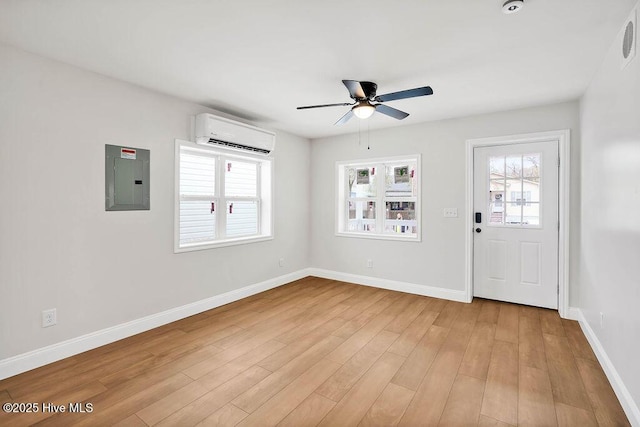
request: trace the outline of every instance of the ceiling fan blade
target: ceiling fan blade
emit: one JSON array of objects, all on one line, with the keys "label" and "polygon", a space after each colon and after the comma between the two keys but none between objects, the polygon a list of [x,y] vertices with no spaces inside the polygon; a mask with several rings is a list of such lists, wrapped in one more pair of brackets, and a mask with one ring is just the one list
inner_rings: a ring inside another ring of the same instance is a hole
[{"label": "ceiling fan blade", "polygon": [[377,112],[387,115],[396,119],[401,120],[409,116],[409,114],[400,110],[381,104],[376,104],[375,107]]},{"label": "ceiling fan blade", "polygon": [[432,95],[433,91],[431,87],[428,86],[424,87],[395,92],[377,96],[373,99],[377,102],[384,102],[421,96]]},{"label": "ceiling fan blade", "polygon": [[342,106],[350,106],[354,104],[350,103],[335,103],[333,104],[313,105],[309,106],[305,106],[297,107],[298,110],[306,109],[319,108],[325,107]]},{"label": "ceiling fan blade", "polygon": [[366,98],[365,92],[359,81],[349,80],[342,80],[343,84],[345,85],[349,92],[351,99],[361,99]]},{"label": "ceiling fan blade", "polygon": [[334,125],[341,125],[345,123],[354,116],[353,110],[349,110],[346,114],[341,117]]}]

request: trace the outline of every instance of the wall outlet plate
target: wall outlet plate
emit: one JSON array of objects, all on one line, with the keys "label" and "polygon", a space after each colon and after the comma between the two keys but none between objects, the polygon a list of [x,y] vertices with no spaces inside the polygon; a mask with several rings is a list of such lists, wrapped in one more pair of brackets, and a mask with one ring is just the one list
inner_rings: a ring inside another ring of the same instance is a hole
[{"label": "wall outlet plate", "polygon": [[42,326],[43,328],[52,326],[56,324],[57,322],[57,312],[55,308],[53,309],[43,310],[42,313]]},{"label": "wall outlet plate", "polygon": [[458,212],[457,208],[444,208],[443,212],[443,216],[446,218],[457,218],[458,216]]}]

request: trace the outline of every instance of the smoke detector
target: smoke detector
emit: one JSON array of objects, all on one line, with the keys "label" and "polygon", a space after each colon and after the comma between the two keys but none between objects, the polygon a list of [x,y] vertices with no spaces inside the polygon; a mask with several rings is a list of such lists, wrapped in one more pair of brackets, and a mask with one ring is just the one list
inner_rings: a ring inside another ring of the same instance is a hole
[{"label": "smoke detector", "polygon": [[507,0],[503,5],[502,9],[503,13],[508,14],[512,14],[518,12],[524,5],[524,1],[522,0]]}]

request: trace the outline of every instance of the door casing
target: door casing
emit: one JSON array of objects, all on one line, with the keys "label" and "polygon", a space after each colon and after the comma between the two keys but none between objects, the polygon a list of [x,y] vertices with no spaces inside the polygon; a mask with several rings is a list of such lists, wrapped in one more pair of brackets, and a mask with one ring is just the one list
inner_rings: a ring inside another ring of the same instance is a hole
[{"label": "door casing", "polygon": [[569,312],[569,277],[570,213],[570,129],[495,137],[472,139],[466,140],[466,208],[465,259],[466,263],[465,294],[466,301],[471,302],[473,298],[473,268],[474,256],[473,249],[474,227],[473,216],[474,208],[473,204],[474,174],[474,147],[508,145],[548,141],[558,141],[558,146],[560,163],[559,172],[559,230],[558,253],[558,283],[559,287],[558,304],[558,310],[561,317],[566,318],[572,317]]}]

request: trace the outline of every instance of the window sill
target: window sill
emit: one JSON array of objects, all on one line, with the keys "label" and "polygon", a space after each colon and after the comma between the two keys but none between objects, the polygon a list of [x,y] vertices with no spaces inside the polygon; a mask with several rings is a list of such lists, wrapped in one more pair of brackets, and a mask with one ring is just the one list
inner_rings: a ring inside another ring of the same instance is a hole
[{"label": "window sill", "polygon": [[412,242],[421,242],[420,235],[405,235],[397,234],[399,235],[388,233],[390,234],[374,234],[351,232],[337,232],[334,234],[338,237],[357,238],[379,240],[399,241]]},{"label": "window sill", "polygon": [[227,239],[214,243],[192,244],[181,247],[174,247],[174,253],[181,253],[225,247],[248,244],[265,241],[272,240],[274,239],[273,234],[268,236],[257,236],[243,237],[231,239]]}]

